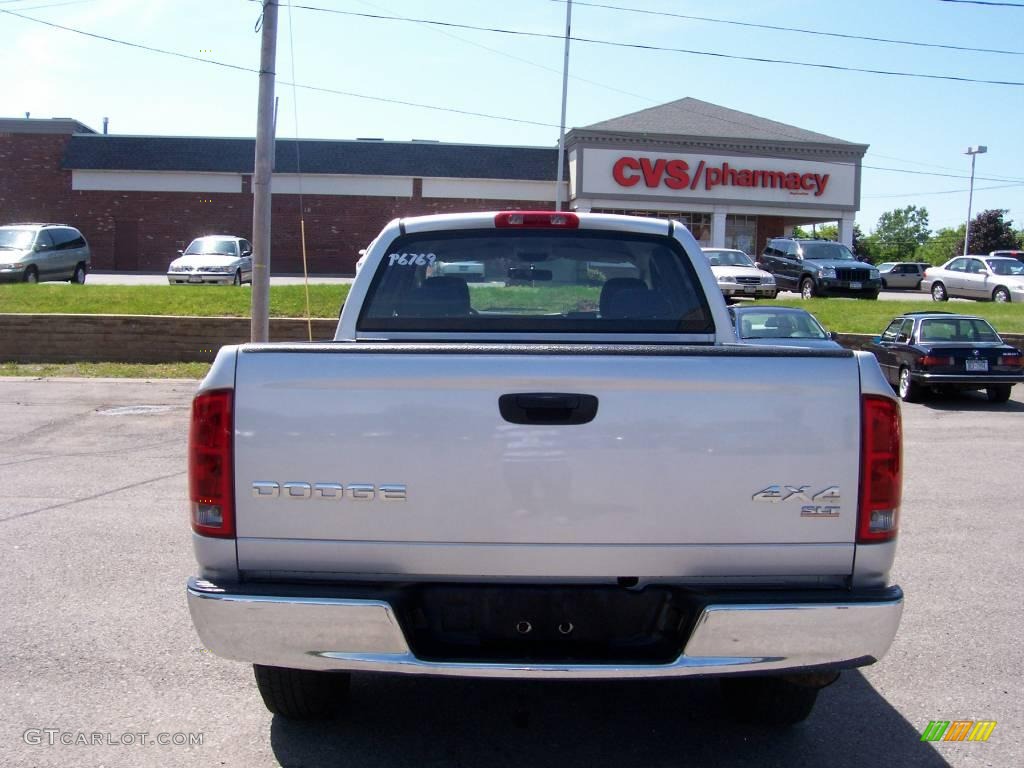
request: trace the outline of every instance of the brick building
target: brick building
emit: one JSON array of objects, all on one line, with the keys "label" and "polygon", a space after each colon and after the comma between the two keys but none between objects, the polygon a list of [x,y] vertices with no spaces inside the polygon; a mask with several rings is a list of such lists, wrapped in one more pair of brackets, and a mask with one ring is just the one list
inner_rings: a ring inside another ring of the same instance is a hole
[{"label": "brick building", "polygon": [[[860,192],[860,164],[867,147],[693,99],[684,99],[572,131],[567,135],[567,198],[572,209],[646,214],[681,219],[703,244],[755,250],[769,237],[787,233],[796,225],[839,220],[841,239],[849,244]],[[161,271],[194,236],[217,233],[250,237],[252,210],[251,182],[255,142],[251,139],[104,135],[72,119],[0,119],[0,222],[50,221],[71,224],[83,231],[93,248],[93,269]],[[274,179],[272,265],[274,273],[301,272],[300,215],[304,217],[310,272],[352,274],[358,253],[388,220],[397,216],[471,210],[553,208],[557,173],[556,148],[454,144],[426,141],[397,142],[363,139],[349,141],[277,140]]]}]

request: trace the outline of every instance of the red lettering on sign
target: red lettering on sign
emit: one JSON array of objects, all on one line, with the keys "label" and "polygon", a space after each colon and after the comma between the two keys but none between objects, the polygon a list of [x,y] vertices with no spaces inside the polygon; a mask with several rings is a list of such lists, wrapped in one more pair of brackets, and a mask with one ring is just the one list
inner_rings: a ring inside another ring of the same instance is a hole
[{"label": "red lettering on sign", "polygon": [[691,177],[689,164],[685,160],[644,157],[624,156],[616,160],[612,169],[612,175],[616,183],[623,187],[635,187],[642,179],[646,187],[653,189],[662,186],[673,190],[696,189],[703,175],[704,189],[710,191],[719,186],[748,187],[787,190],[796,195],[812,191],[816,197],[824,194],[830,178],[829,174],[788,172],[776,170],[766,170],[738,169],[723,161],[719,166],[706,165],[702,159],[695,177]]},{"label": "red lettering on sign", "polygon": [[626,175],[626,170],[639,170],[639,163],[634,157],[622,157],[613,165],[613,177],[618,184],[625,187],[631,187],[639,183],[640,177],[636,175]]},{"label": "red lettering on sign", "polygon": [[688,172],[689,168],[688,164],[684,161],[680,160],[670,160],[667,165],[667,170],[668,178],[665,179],[665,186],[671,189],[684,189],[689,186],[690,181]]},{"label": "red lettering on sign", "polygon": [[660,158],[652,164],[650,159],[646,158],[640,158],[640,164],[646,185],[651,188],[657,187],[660,183],[665,167],[666,160]]}]

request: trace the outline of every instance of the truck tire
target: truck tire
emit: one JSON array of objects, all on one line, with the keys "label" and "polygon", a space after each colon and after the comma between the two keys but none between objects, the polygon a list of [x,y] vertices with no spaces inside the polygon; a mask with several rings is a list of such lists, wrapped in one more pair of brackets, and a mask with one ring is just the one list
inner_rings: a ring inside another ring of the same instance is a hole
[{"label": "truck tire", "polygon": [[268,710],[272,713],[291,720],[309,720],[326,719],[336,715],[347,698],[351,676],[347,673],[321,672],[259,665],[253,664],[258,689]]},{"label": "truck tire", "polygon": [[765,677],[729,677],[720,679],[720,689],[723,701],[730,715],[739,722],[775,726],[789,726],[801,722],[809,716],[815,704],[820,688],[809,685],[804,685],[784,677],[769,676]]},{"label": "truck tire", "polygon": [[998,403],[1004,403],[1008,401],[1011,394],[1012,385],[994,385],[986,388],[986,395],[989,402]]},{"label": "truck tire", "polygon": [[800,283],[800,291],[802,299],[812,299],[817,293],[817,289],[813,278],[809,277],[804,277]]}]

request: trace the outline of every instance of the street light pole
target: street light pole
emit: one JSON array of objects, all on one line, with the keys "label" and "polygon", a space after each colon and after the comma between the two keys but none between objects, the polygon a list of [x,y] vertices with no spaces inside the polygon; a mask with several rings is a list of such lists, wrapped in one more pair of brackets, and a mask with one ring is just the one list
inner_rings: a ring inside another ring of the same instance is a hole
[{"label": "street light pole", "polygon": [[265,342],[269,340],[269,285],[271,250],[271,188],[275,140],[275,99],[274,95],[278,8],[278,0],[263,0],[263,11],[254,174],[252,178],[252,187],[254,199],[252,240],[253,250],[252,294],[251,299],[251,342]]},{"label": "street light pole", "polygon": [[969,200],[966,224],[965,229],[964,255],[967,255],[969,251],[969,236],[971,217],[971,213],[973,198],[973,188],[974,180],[976,155],[987,153],[987,146],[981,145],[968,147],[965,153],[971,156],[971,172],[969,190]]},{"label": "street light pole", "polygon": [[559,136],[555,210],[563,210],[563,193],[565,130],[568,80],[571,27],[572,0],[568,0],[567,5],[562,90],[560,132]]}]

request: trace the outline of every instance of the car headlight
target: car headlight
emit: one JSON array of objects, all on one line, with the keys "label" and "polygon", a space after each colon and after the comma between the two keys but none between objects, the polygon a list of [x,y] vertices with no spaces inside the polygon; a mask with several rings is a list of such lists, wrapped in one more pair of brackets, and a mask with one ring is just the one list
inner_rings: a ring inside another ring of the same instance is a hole
[{"label": "car headlight", "polygon": [[836,278],[836,271],[834,267],[822,267],[820,273],[820,277],[825,278]]},{"label": "car headlight", "polygon": [[732,276],[722,275],[717,278],[718,283],[732,283],[736,281]]},{"label": "car headlight", "polygon": [[19,264],[0,264],[0,269],[5,270],[14,269],[18,268]]},{"label": "car headlight", "polygon": [[875,269],[870,269],[869,271],[870,279],[878,279],[880,275],[879,270]]},{"label": "car headlight", "polygon": [[774,276],[770,274],[767,274],[761,277],[761,283],[765,285],[775,285],[775,280]]}]

